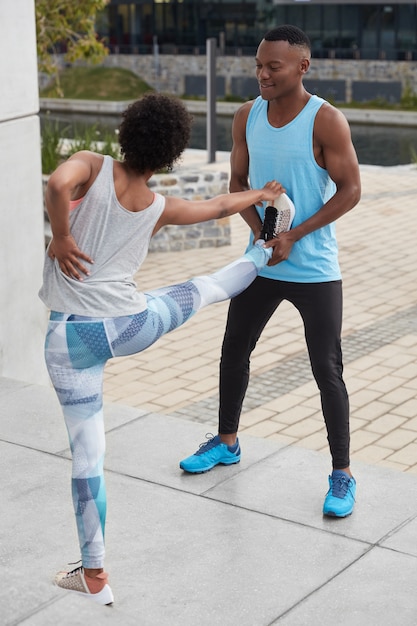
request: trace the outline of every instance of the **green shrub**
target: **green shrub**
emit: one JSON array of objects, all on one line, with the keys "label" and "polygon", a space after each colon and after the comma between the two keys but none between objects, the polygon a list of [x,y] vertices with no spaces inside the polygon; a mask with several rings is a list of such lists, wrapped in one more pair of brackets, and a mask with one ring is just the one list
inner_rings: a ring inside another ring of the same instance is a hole
[{"label": "green shrub", "polygon": [[102,154],[107,154],[116,159],[120,158],[120,150],[115,133],[108,131],[101,133],[98,129],[97,125],[88,126],[82,130],[74,128],[74,138],[69,140],[68,148],[64,151],[63,140],[70,130],[70,125],[62,128],[57,121],[46,120],[41,129],[41,148],[42,174],[50,174],[57,168],[60,163],[73,154],[82,150],[90,150]]},{"label": "green shrub", "polygon": [[62,160],[61,150],[62,144],[62,136],[63,132],[57,121],[53,121],[47,120],[43,125],[41,132],[41,150],[42,172],[44,174],[49,174],[53,172]]},{"label": "green shrub", "polygon": [[82,132],[75,127],[74,132],[74,138],[70,140],[70,143],[66,155],[68,157],[82,150],[90,150],[102,154],[107,154],[116,159],[120,157],[119,147],[115,135],[110,130],[102,134],[96,125],[86,127]]},{"label": "green shrub", "polygon": [[417,107],[417,95],[414,91],[410,84],[407,82],[402,94],[401,99],[401,104],[404,109],[408,109],[415,110]]}]

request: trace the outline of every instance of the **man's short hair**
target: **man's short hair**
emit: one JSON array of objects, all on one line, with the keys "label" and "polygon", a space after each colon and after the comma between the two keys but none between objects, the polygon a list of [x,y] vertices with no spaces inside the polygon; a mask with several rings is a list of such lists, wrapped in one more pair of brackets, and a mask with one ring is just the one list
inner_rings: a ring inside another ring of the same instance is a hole
[{"label": "man's short hair", "polygon": [[300,46],[308,48],[311,52],[311,43],[309,38],[302,30],[295,26],[291,25],[282,25],[268,31],[264,37],[264,40],[269,41],[288,41],[289,45]]}]

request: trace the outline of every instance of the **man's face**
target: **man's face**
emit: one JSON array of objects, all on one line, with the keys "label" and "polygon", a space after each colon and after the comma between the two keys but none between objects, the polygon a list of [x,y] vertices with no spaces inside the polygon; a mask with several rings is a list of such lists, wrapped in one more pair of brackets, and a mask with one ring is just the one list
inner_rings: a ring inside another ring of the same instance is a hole
[{"label": "man's face", "polygon": [[262,40],[258,48],[256,58],[256,74],[262,98],[269,101],[290,95],[292,91],[298,89],[303,76],[307,70],[309,65],[308,54],[307,50],[299,46],[292,46],[286,41],[268,41]]}]

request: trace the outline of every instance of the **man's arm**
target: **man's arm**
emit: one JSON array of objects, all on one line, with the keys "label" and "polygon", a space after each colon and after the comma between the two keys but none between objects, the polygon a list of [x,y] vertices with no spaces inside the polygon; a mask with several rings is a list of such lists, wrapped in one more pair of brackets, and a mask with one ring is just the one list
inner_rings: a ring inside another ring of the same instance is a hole
[{"label": "man's arm", "polygon": [[[249,188],[248,174],[249,170],[249,157],[246,139],[246,125],[248,117],[253,101],[246,103],[236,111],[232,126],[232,137],[233,143],[230,157],[231,171],[231,176],[229,188],[230,192],[238,192]],[[240,213],[243,218],[254,233],[255,239],[259,238],[262,226],[262,222],[254,205],[250,205]]]},{"label": "man's arm", "polygon": [[318,165],[326,169],[336,185],[336,193],[323,207],[307,220],[285,233],[281,233],[279,238],[272,240],[270,245],[274,245],[274,253],[269,265],[274,265],[288,258],[293,244],[306,235],[333,222],[353,208],[360,201],[361,187],[359,166],[355,150],[352,143],[350,129],[347,121],[343,114],[334,107],[329,105],[323,105],[316,116],[314,131],[314,153]]}]

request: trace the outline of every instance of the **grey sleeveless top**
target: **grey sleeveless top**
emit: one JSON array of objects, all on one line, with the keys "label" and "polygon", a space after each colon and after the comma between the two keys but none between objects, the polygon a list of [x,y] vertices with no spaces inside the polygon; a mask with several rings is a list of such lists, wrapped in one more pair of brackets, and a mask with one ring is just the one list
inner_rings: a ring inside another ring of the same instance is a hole
[{"label": "grey sleeveless top", "polygon": [[70,230],[79,248],[94,260],[94,264],[84,263],[91,272],[91,276],[83,276],[83,281],[70,278],[62,273],[56,260],[52,260],[46,254],[43,276],[43,284],[39,292],[39,296],[49,309],[60,312],[97,317],[114,317],[133,314],[143,311],[146,307],[146,299],[143,293],[139,292],[133,277],[145,259],[154,227],[165,207],[165,198],[159,194],[155,194],[152,204],[144,210],[137,212],[128,211],[118,201],[115,193],[113,174],[113,159],[109,156],[105,156],[98,176],[80,203],[70,213]]}]

